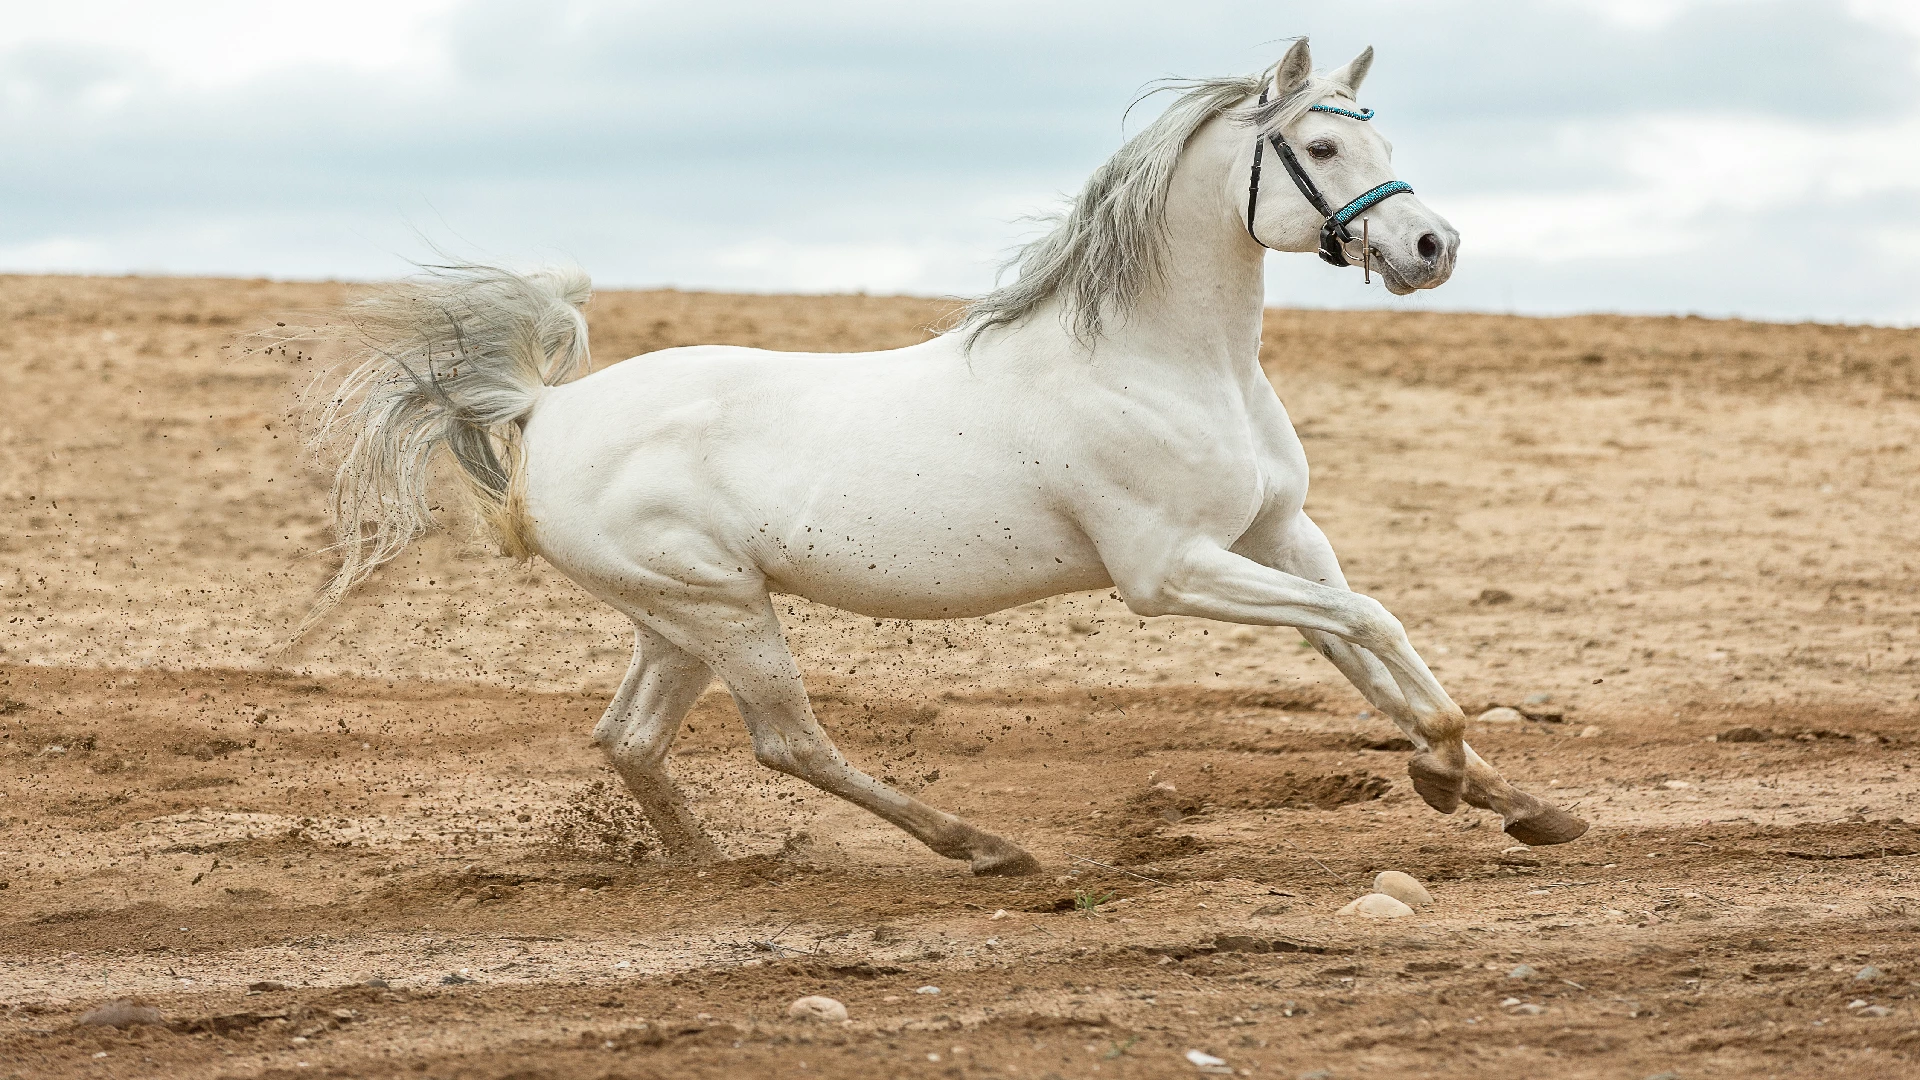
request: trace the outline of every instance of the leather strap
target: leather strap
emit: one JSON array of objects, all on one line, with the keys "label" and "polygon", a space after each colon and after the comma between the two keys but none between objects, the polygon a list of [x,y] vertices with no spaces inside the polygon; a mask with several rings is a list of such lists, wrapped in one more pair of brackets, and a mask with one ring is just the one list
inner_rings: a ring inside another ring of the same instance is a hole
[{"label": "leather strap", "polygon": [[[1345,248],[1355,239],[1346,226],[1355,217],[1393,195],[1413,192],[1411,186],[1399,180],[1385,182],[1363,193],[1336,211],[1330,205],[1298,160],[1291,147],[1279,134],[1257,137],[1250,176],[1246,223],[1249,236],[1264,247],[1255,230],[1254,223],[1257,210],[1264,144],[1270,142],[1297,189],[1325,219],[1320,234],[1319,254],[1323,261],[1342,267],[1352,265]],[[1365,115],[1328,106],[1315,108],[1360,120],[1371,119],[1373,110],[1365,110]],[[1259,100],[1261,106],[1268,102],[1268,90],[1263,86]]]}]

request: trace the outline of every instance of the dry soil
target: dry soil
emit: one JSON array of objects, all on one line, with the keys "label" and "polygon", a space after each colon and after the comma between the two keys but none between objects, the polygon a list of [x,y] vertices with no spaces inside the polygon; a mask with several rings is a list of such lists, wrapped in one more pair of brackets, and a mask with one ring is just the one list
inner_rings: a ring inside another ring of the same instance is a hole
[{"label": "dry soil", "polygon": [[[586,736],[628,659],[623,622],[546,568],[494,558],[456,522],[388,569],[299,647],[285,639],[325,572],[322,473],[299,460],[293,397],[317,363],[258,334],[330,310],[351,287],[242,281],[7,277],[0,289],[0,1077],[1146,1077],[1203,1075],[1190,1049],[1251,1077],[1884,1077],[1920,1075],[1919,855],[1920,621],[1915,463],[1920,460],[1920,332],[1679,319],[1269,312],[1264,359],[1316,467],[1311,503],[1357,586],[1386,602],[1463,705],[1519,707],[1533,719],[1474,728],[1471,741],[1510,777],[1592,819],[1589,836],[1564,848],[1517,849],[1488,814],[1435,815],[1407,790],[1404,744],[1289,631],[1132,616],[1103,591],[957,623],[883,623],[782,601],[823,720],[856,762],[1027,846],[1048,866],[1040,878],[977,881],[871,817],[754,765],[728,698],[709,690],[671,762],[731,859],[702,870],[664,864]],[[711,340],[805,350],[864,349],[918,341],[948,308],[935,300],[603,293],[590,310],[600,360]],[[1383,868],[1419,876],[1437,901],[1409,919],[1336,918]],[[787,1020],[786,1004],[805,993],[842,999],[852,1018],[841,1026]],[[159,1022],[116,1028],[81,1022],[87,1011],[123,998],[157,1008]]]}]

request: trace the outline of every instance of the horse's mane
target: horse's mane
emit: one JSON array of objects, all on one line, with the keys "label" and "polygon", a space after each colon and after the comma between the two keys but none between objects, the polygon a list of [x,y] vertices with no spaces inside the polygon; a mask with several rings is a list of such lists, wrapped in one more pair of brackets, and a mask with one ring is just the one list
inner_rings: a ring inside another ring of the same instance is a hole
[{"label": "horse's mane", "polygon": [[[987,330],[1017,323],[1054,296],[1063,299],[1062,317],[1073,337],[1086,344],[1100,337],[1112,318],[1124,318],[1144,287],[1160,275],[1166,240],[1164,212],[1174,168],[1189,139],[1204,123],[1259,93],[1272,75],[1266,74],[1163,82],[1147,93],[1175,90],[1180,96],[1151,124],[1127,142],[1093,174],[1065,212],[1048,216],[1056,224],[1048,234],[1027,244],[1001,269],[1016,268],[1016,279],[975,300],[962,311],[954,326],[972,341]],[[1236,119],[1263,132],[1277,131],[1300,117],[1316,101],[1347,89],[1322,76],[1312,76],[1293,94],[1241,112]]]}]

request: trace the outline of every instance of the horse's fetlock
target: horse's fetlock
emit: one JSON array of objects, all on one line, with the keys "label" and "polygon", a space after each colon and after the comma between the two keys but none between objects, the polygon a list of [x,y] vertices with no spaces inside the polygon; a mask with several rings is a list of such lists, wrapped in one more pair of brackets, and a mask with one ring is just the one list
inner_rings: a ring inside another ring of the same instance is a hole
[{"label": "horse's fetlock", "polygon": [[928,847],[936,853],[944,857],[956,859],[969,859],[980,853],[987,845],[982,842],[993,839],[963,822],[956,821],[940,827],[931,834],[926,841]]}]

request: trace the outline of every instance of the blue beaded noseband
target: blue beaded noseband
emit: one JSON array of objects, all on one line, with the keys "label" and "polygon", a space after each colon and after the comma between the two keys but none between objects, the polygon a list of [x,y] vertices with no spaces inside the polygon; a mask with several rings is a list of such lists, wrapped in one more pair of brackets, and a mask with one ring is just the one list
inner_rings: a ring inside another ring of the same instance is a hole
[{"label": "blue beaded noseband", "polygon": [[[1357,241],[1346,226],[1357,216],[1386,199],[1413,190],[1409,184],[1398,180],[1386,182],[1363,193],[1336,211],[1330,205],[1300,164],[1291,148],[1279,133],[1263,138],[1257,136],[1251,172],[1246,223],[1249,235],[1264,247],[1253,227],[1259,191],[1263,145],[1270,141],[1299,191],[1325,219],[1320,235],[1319,255],[1325,262],[1342,267],[1354,265],[1349,249]],[[1355,111],[1324,104],[1314,104],[1308,110],[1339,115],[1366,122],[1375,115],[1370,107]],[[1258,103],[1265,105],[1269,97],[1264,87]]]}]

